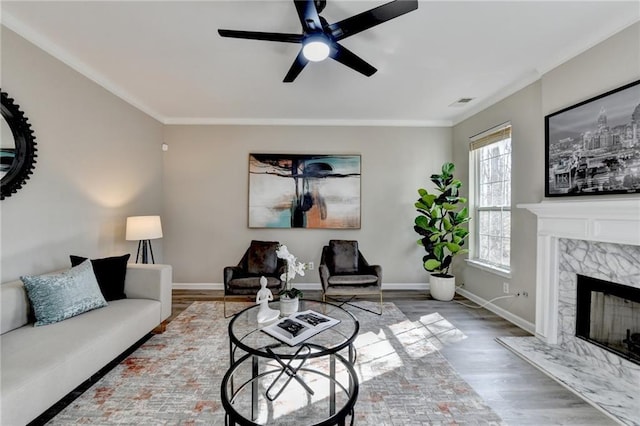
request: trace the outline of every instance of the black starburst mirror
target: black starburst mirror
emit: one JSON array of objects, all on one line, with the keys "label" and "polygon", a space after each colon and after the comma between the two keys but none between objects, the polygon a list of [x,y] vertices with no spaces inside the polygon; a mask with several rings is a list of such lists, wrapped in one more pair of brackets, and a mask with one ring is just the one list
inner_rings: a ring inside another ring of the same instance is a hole
[{"label": "black starburst mirror", "polygon": [[26,182],[32,174],[36,162],[37,152],[35,137],[27,118],[14,101],[7,93],[1,91],[1,102],[2,124],[0,144],[0,200],[9,197],[18,191]]}]

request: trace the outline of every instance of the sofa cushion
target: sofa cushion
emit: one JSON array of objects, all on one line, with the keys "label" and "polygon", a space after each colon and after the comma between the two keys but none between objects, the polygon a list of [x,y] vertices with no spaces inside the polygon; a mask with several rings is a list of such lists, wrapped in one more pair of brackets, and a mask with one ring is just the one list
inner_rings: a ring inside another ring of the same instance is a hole
[{"label": "sofa cushion", "polygon": [[161,303],[157,300],[131,298],[111,302],[107,307],[97,309],[45,327],[22,327],[2,336],[0,359],[2,374],[0,393],[2,400],[1,425],[25,425],[67,394],[152,330],[160,322]]},{"label": "sofa cushion", "polygon": [[7,332],[23,326],[29,322],[30,310],[29,301],[22,281],[19,280],[7,283],[1,285],[0,306],[0,332],[3,334]]},{"label": "sofa cushion", "polygon": [[378,277],[374,275],[333,275],[329,277],[328,282],[330,285],[337,286],[346,285],[344,286],[361,285],[368,285],[377,284]]},{"label": "sofa cushion", "polygon": [[[98,259],[91,259],[92,267],[101,291],[106,301],[120,300],[126,298],[124,290],[127,267],[127,263],[130,257],[130,253],[122,256],[110,257]],[[70,259],[72,266],[77,266],[88,258],[78,256],[71,255]]]},{"label": "sofa cushion", "polygon": [[337,240],[331,240],[330,245],[333,262],[333,273],[338,274],[346,274],[358,272],[358,246],[357,241]]},{"label": "sofa cushion", "polygon": [[55,323],[94,309],[106,306],[107,302],[102,295],[90,262],[86,261],[79,265],[61,273],[46,275],[21,277],[32,305],[36,320],[35,326],[40,326]]},{"label": "sofa cushion", "polygon": [[248,252],[247,261],[247,271],[249,274],[256,275],[272,274],[276,273],[278,260],[276,252],[278,246],[278,242],[258,241],[252,241]]},{"label": "sofa cushion", "polygon": [[[245,277],[243,278],[237,278],[230,281],[229,285],[233,290],[228,294],[239,295],[256,295],[261,288],[260,281],[260,277]],[[265,277],[267,280],[267,287],[272,290],[273,295],[278,294],[281,282],[276,277]]]}]

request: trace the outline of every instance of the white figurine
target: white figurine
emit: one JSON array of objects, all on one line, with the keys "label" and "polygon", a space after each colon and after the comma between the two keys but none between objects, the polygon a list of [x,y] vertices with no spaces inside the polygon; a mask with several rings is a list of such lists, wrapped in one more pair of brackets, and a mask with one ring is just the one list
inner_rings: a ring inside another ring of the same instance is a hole
[{"label": "white figurine", "polygon": [[273,296],[271,290],[267,288],[267,280],[263,275],[260,279],[261,288],[258,292],[256,298],[256,303],[260,305],[259,310],[257,316],[257,320],[259,323],[263,323],[272,321],[278,318],[280,314],[280,311],[269,308],[268,302],[273,300]]}]

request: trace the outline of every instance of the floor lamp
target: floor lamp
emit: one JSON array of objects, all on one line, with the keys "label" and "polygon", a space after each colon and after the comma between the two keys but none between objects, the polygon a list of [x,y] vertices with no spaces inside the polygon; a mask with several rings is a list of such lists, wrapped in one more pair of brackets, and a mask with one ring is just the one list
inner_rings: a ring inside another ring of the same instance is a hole
[{"label": "floor lamp", "polygon": [[130,217],[127,217],[126,228],[126,240],[131,241],[139,241],[136,259],[136,263],[139,263],[140,256],[142,259],[142,264],[148,264],[148,251],[151,255],[151,263],[155,263],[153,252],[150,240],[161,238],[163,237],[160,216],[134,216]]}]

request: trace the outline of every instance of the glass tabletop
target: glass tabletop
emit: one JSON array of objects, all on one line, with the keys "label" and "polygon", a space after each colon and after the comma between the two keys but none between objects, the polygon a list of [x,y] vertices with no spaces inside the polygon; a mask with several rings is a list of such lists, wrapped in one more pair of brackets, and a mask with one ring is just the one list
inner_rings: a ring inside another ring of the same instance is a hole
[{"label": "glass tabletop", "polygon": [[[357,319],[353,314],[334,304],[318,301],[301,299],[298,312],[312,310],[340,321],[339,323],[313,336],[294,346],[290,346],[261,330],[266,325],[259,324],[257,320],[259,305],[252,306],[236,314],[229,324],[229,336],[232,344],[251,354],[271,358],[275,355],[284,358],[293,358],[301,345],[305,344],[312,348],[311,358],[335,353],[350,345],[357,336],[359,329],[359,324]],[[280,310],[279,301],[269,302],[270,309]]]}]

